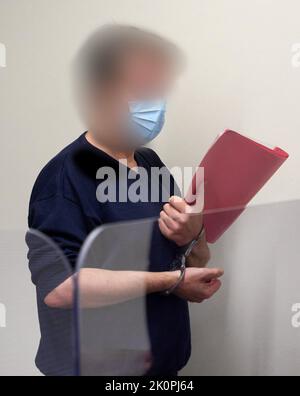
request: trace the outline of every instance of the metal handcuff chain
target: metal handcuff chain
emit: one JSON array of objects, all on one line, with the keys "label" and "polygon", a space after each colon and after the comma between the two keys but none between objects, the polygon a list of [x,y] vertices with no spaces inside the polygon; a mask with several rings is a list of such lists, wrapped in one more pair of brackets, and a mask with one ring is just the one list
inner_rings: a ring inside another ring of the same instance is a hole
[{"label": "metal handcuff chain", "polygon": [[175,259],[175,263],[172,267],[172,271],[180,270],[180,275],[176,283],[169,289],[164,292],[164,295],[168,296],[172,294],[178,287],[184,279],[186,271],[186,263],[187,259],[191,253],[195,245],[200,241],[203,236],[205,232],[205,231],[204,223],[198,235],[188,246],[185,252]]}]

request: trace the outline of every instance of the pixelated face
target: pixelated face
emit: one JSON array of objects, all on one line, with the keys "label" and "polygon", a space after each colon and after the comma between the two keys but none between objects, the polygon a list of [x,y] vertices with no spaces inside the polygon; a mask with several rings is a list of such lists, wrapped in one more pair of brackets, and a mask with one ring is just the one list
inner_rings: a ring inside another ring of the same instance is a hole
[{"label": "pixelated face", "polygon": [[[101,138],[105,139],[107,143],[115,145],[118,144],[122,147],[126,145],[126,128],[129,126],[127,122],[129,110],[129,102],[136,101],[166,99],[166,98],[174,83],[176,78],[176,73],[171,62],[166,60],[167,58],[146,50],[137,52],[126,57],[121,68],[118,78],[113,82],[108,84],[104,92],[100,93],[101,97],[99,104],[98,121],[97,121],[102,134]],[[104,128],[100,128],[104,120],[109,126],[106,133]]]},{"label": "pixelated face", "polygon": [[166,99],[176,79],[176,74],[171,63],[162,57],[154,54],[149,51],[140,51],[130,56],[125,60],[120,77],[117,83],[115,84],[112,95],[116,113],[116,118],[122,122],[122,118],[127,116],[128,111],[128,102],[135,101]]},{"label": "pixelated face", "polygon": [[146,51],[140,51],[129,56],[124,63],[122,71],[120,88],[128,93],[129,100],[135,100],[154,99],[166,97],[171,89],[175,79],[175,74],[173,66],[163,57],[150,51],[144,50]]}]

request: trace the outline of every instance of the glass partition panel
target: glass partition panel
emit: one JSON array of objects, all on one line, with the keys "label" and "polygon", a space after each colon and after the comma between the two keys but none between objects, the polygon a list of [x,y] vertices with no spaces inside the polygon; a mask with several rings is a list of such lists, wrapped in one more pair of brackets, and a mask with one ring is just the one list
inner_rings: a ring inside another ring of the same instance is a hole
[{"label": "glass partition panel", "polygon": [[237,221],[211,249],[212,257],[210,265],[223,267],[225,271],[222,289],[209,303],[191,306],[192,339],[193,349],[192,358],[183,373],[187,375],[199,375],[199,369],[202,375],[300,375],[300,200],[250,206]]},{"label": "glass partition panel", "polygon": [[153,227],[156,220],[145,220],[135,222],[121,223],[104,226],[94,231],[88,238],[83,247],[77,264],[78,280],[77,296],[78,300],[79,347],[80,353],[80,375],[144,375],[151,366],[151,349],[148,332],[146,309],[145,284],[143,280],[139,282],[139,297],[133,299],[121,298],[122,302],[117,301],[113,298],[93,301],[86,297],[85,288],[87,277],[105,276],[104,271],[115,271],[115,282],[105,287],[118,288],[118,283],[124,282],[124,271],[137,271],[142,274],[149,269],[150,250]]}]

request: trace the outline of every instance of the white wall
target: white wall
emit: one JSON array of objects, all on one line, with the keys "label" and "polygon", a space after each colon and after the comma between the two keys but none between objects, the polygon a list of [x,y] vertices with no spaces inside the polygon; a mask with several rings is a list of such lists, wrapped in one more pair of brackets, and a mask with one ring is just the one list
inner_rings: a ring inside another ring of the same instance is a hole
[{"label": "white wall", "polygon": [[222,290],[211,300],[200,305],[192,305],[192,333],[193,355],[183,374],[201,375],[261,375],[300,376],[300,327],[294,327],[299,321],[296,317],[294,326],[292,320],[295,315],[292,311],[292,306],[300,301],[299,291],[300,275],[299,256],[300,200],[251,207],[247,211],[212,249],[213,263],[224,267],[225,273]]},{"label": "white wall", "polygon": [[[188,59],[188,68],[170,102],[168,122],[164,134],[155,142],[154,146],[169,166],[189,166],[197,164],[216,135],[226,128],[231,128],[264,141],[281,146],[292,155],[289,161],[256,199],[257,204],[300,199],[299,150],[300,119],[299,114],[300,92],[300,68],[293,68],[291,46],[300,41],[300,4],[298,0],[151,0],[0,0],[0,42],[6,45],[7,53],[7,68],[0,68],[0,100],[1,162],[0,173],[1,187],[0,228],[3,232],[25,229],[28,199],[33,182],[42,166],[62,147],[78,136],[84,129],[80,122],[72,103],[69,69],[70,61],[79,45],[93,29],[106,22],[124,22],[152,29],[176,41],[186,52]],[[29,313],[34,307],[34,297],[31,290],[24,289]],[[221,327],[224,319],[221,315],[215,322]],[[24,273],[12,268],[15,278]],[[195,372],[195,357],[188,371]],[[231,261],[230,255],[231,249],[228,241],[227,259]],[[200,317],[201,311],[193,310],[194,317]],[[202,372],[213,371],[213,365],[210,369],[203,367]],[[1,276],[7,274],[1,266]],[[224,290],[229,286],[225,281]],[[34,326],[34,336],[38,332]]]}]

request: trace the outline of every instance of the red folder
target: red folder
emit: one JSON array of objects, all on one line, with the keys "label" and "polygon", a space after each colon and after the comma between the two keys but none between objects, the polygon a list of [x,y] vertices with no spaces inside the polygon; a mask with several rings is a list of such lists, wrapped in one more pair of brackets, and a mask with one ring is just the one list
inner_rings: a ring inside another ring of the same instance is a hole
[{"label": "red folder", "polygon": [[[216,242],[241,214],[252,199],[282,165],[286,161],[289,156],[286,152],[279,148],[270,148],[254,141],[240,134],[230,130],[226,130],[216,141],[206,154],[200,165],[204,170],[204,209],[203,214],[207,240],[210,244]],[[194,176],[190,190],[196,195],[198,187]],[[191,198],[187,196],[186,199],[188,203]]]}]

